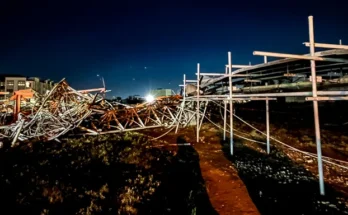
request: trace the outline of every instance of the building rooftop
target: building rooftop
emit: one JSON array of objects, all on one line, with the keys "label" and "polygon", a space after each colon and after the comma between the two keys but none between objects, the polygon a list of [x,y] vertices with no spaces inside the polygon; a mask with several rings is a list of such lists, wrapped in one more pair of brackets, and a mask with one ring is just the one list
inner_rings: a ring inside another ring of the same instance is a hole
[{"label": "building rooftop", "polygon": [[0,81],[4,81],[6,77],[14,77],[18,78],[23,77],[25,78],[25,76],[16,74],[0,74]]}]

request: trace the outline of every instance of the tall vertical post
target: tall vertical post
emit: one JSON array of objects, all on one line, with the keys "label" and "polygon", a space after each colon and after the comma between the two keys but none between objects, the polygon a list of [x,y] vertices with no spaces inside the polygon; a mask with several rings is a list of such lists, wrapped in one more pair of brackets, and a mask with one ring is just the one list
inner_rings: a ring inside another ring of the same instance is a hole
[{"label": "tall vertical post", "polygon": [[[269,101],[267,97],[266,99],[266,138],[267,150],[267,154],[271,153],[270,152],[270,136],[269,132],[270,134],[269,123]],[[264,63],[267,63],[267,56],[264,56]]]},{"label": "tall vertical post", "polygon": [[181,111],[179,113],[178,120],[175,132],[176,134],[178,131],[178,130],[180,123],[182,114],[184,110],[183,109],[185,105],[186,95],[186,74],[184,74],[183,77],[183,100],[181,104]]},{"label": "tall vertical post", "polygon": [[200,124],[199,122],[199,117],[200,119],[199,114],[200,104],[199,100],[200,90],[200,86],[199,82],[200,78],[200,65],[198,62],[197,67],[197,97],[196,95],[197,101],[196,118],[197,122],[196,120],[197,129],[196,133],[197,139],[197,144],[199,141],[199,127],[200,129],[199,125]]},{"label": "tall vertical post", "polygon": [[228,52],[228,58],[229,80],[229,92],[230,112],[230,152],[232,156],[233,154],[233,107],[232,90],[232,61],[231,52]]},{"label": "tall vertical post", "polygon": [[226,121],[227,115],[227,101],[225,100],[223,100],[224,104],[224,128],[223,139],[225,142],[226,138],[226,125],[227,121],[226,123],[227,119]]},{"label": "tall vertical post", "polygon": [[267,97],[266,99],[266,127],[267,143],[267,154],[271,153],[270,152],[270,136],[269,132],[270,134],[269,123],[269,101]]},{"label": "tall vertical post", "polygon": [[339,45],[342,45],[342,40],[340,39],[339,41]]},{"label": "tall vertical post", "polygon": [[20,114],[21,104],[21,96],[20,94],[16,94],[15,96],[16,100],[14,110],[14,115],[13,113],[14,119],[16,122],[18,118],[18,116],[19,112]]},{"label": "tall vertical post", "polygon": [[[320,193],[321,195],[325,195],[324,183],[323,170],[322,159],[321,144],[320,129],[319,120],[318,101],[316,100],[317,94],[317,86],[316,69],[316,65],[314,60],[311,60],[311,65],[312,87],[312,93],[314,98],[313,102],[314,116],[315,132],[317,151],[318,167],[319,177]],[[315,56],[315,48],[314,35],[313,16],[309,16],[308,18],[309,24],[309,32],[310,52],[311,56]]]},{"label": "tall vertical post", "polygon": [[184,74],[183,77],[183,101],[185,105],[186,93],[186,74]]}]

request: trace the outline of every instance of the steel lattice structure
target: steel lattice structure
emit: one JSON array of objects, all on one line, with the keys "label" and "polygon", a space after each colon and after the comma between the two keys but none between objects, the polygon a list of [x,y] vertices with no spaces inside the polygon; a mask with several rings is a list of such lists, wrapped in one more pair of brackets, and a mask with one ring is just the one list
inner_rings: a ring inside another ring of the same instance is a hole
[{"label": "steel lattice structure", "polygon": [[[1,132],[2,138],[6,138],[12,140],[12,144],[15,144],[17,140],[22,141],[38,138],[45,140],[58,140],[59,137],[73,130],[78,130],[87,135],[94,135],[123,132],[137,130],[159,127],[171,127],[175,125],[180,111],[177,111],[177,107],[180,97],[176,96],[166,98],[154,101],[155,102],[141,104],[134,107],[121,104],[114,106],[107,102],[100,93],[94,95],[75,90],[69,86],[64,79],[52,89],[48,95],[38,100],[29,111],[23,111],[18,114],[18,120],[8,125],[1,126]],[[9,113],[4,113],[2,117],[6,117]]]}]

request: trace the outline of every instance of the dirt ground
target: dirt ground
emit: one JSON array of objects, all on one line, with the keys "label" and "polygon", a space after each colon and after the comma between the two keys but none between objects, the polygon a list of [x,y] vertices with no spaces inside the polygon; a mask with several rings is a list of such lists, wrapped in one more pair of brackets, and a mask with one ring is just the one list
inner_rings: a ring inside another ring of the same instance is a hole
[{"label": "dirt ground", "polygon": [[[0,186],[1,190],[0,199],[3,204],[1,214],[6,211],[19,214],[25,213],[34,214],[244,214],[348,214],[348,176],[346,171],[324,164],[326,196],[320,196],[317,172],[317,164],[315,159],[284,147],[272,140],[270,154],[266,154],[264,145],[241,139],[236,136],[234,140],[234,155],[230,154],[230,139],[223,140],[221,131],[210,123],[203,123],[199,143],[196,143],[195,127],[181,128],[177,134],[173,131],[157,140],[151,139],[163,134],[168,129],[159,129],[115,135],[86,138],[64,138],[61,143],[53,142],[45,143],[39,142],[8,149],[1,149]],[[302,150],[315,152],[315,144],[309,130],[288,130],[281,127],[271,125],[271,135],[284,142]],[[345,135],[338,136],[344,141],[337,141],[337,135],[324,130],[323,155],[346,159]],[[235,120],[235,133],[264,143],[266,138]],[[252,122],[253,125],[261,130],[265,130],[263,123]],[[332,153],[333,148],[340,153]]]},{"label": "dirt ground", "polygon": [[[200,168],[211,204],[219,214],[348,214],[347,194],[348,188],[348,176],[347,172],[324,163],[326,196],[319,195],[318,173],[316,159],[289,149],[273,141],[270,156],[265,153],[265,146],[235,137],[235,155],[230,156],[229,140],[223,142],[220,130],[210,124],[203,124],[201,132],[200,142],[196,143],[195,131],[193,127],[180,130],[178,134],[171,133],[160,139],[167,143],[174,143],[177,136],[183,136],[194,148],[198,152]],[[274,137],[302,150],[315,152],[315,146],[298,138],[305,136],[308,131],[302,130],[300,135],[294,131],[289,132],[283,129],[278,129],[272,126],[272,133]],[[243,134],[250,138],[265,142],[265,137],[249,129],[239,122],[235,122],[237,130],[242,131],[239,135]],[[333,146],[324,142],[323,155],[332,156],[330,151]],[[155,136],[164,131],[151,131],[151,135]],[[263,124],[252,123],[260,129],[264,129]],[[344,148],[334,147],[344,154]],[[334,158],[342,158],[342,156],[334,156]]]},{"label": "dirt ground", "polygon": [[[192,128],[182,129],[176,134],[172,132],[160,139],[172,145],[179,136],[183,136],[186,141],[192,145],[199,155],[199,160],[200,170],[203,177],[208,195],[211,203],[215,210],[220,214],[225,214],[227,215],[232,214],[236,215],[249,214],[260,214],[249,195],[248,191],[242,180],[239,178],[237,170],[225,156],[222,149],[221,140],[218,134],[218,130],[211,126],[203,126],[202,133],[203,134],[200,139],[200,143],[196,143],[195,130]],[[161,134],[161,131],[151,131],[151,135],[155,136]]]}]

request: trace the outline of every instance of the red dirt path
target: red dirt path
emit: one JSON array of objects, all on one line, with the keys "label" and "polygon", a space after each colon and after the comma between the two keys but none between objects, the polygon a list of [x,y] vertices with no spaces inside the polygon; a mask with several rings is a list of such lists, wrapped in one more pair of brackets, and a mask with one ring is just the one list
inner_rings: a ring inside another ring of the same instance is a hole
[{"label": "red dirt path", "polygon": [[[201,173],[204,179],[208,195],[211,203],[214,208],[219,214],[226,215],[232,214],[235,215],[246,215],[244,214],[253,215],[260,214],[249,195],[246,187],[241,179],[239,178],[237,170],[232,166],[231,162],[227,160],[221,148],[220,139],[217,135],[217,130],[209,126],[203,126],[201,132],[204,136],[200,139],[200,143],[195,143],[196,141],[195,133],[191,128],[183,129],[177,134],[172,132],[160,139],[170,144],[174,144],[178,136],[183,136],[188,142],[192,144],[199,155]],[[155,136],[153,131],[151,131],[151,136]]]}]

